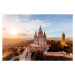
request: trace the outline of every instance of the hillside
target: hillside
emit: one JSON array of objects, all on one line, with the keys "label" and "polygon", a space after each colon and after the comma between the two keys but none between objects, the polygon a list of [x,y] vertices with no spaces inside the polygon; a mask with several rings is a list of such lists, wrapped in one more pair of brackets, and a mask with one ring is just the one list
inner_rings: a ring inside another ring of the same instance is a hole
[{"label": "hillside", "polygon": [[33,43],[33,40],[29,40],[21,39],[2,39],[2,46],[3,50],[8,48],[11,47],[17,46],[21,46],[25,45],[29,43]]}]

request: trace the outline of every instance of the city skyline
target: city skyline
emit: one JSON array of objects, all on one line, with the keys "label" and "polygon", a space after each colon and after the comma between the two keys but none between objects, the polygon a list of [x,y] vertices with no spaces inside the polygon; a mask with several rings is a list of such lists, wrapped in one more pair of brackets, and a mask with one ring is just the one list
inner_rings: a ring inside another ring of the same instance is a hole
[{"label": "city skyline", "polygon": [[72,40],[73,36],[72,32],[73,30],[73,23],[72,25],[73,21],[72,23],[73,19],[73,15],[71,14],[66,14],[68,15],[64,14],[58,14],[60,15],[54,14],[34,14],[36,15],[32,14],[31,15],[29,14],[18,15],[20,14],[14,15],[11,14],[7,15],[3,15],[3,30],[2,28],[3,32],[3,38],[20,38],[33,39],[33,38],[35,31],[38,32],[39,25],[41,25],[42,29],[42,30],[46,32],[47,38],[61,38],[61,34],[64,32],[66,36],[66,38],[68,38]]}]

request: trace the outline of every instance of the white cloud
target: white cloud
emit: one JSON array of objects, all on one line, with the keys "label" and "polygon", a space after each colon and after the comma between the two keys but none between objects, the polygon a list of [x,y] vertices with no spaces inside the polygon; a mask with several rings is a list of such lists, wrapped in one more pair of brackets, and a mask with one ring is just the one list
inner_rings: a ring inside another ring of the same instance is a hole
[{"label": "white cloud", "polygon": [[34,20],[32,20],[25,23],[24,24],[25,28],[38,28],[40,24],[42,27],[47,27],[49,25],[46,25],[43,23],[44,22],[38,19]]},{"label": "white cloud", "polygon": [[15,21],[18,22],[21,20],[18,18],[16,18]]},{"label": "white cloud", "polygon": [[67,28],[63,29],[58,29],[55,31],[73,31],[70,29],[65,29]]},{"label": "white cloud", "polygon": [[[37,31],[39,27],[39,25],[40,25],[43,27],[41,28],[46,27],[50,25],[52,24],[50,23],[49,23],[45,25],[43,22],[44,21],[39,20],[39,19],[27,21],[25,22],[21,22],[21,20],[20,19],[16,17],[15,19],[10,21],[5,18],[8,16],[4,16],[3,19],[3,28],[6,28],[7,29],[6,32],[9,33],[9,30],[13,28],[14,30],[14,28],[18,30],[19,33],[25,33],[30,35],[34,35],[36,29]],[[28,33],[28,31],[29,31],[29,32]]]}]

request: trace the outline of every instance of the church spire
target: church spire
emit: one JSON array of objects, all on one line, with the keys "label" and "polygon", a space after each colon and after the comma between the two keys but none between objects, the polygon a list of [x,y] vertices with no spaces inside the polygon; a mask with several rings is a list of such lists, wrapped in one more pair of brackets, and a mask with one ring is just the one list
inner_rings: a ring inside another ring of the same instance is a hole
[{"label": "church spire", "polygon": [[39,33],[42,33],[41,25],[40,24]]},{"label": "church spire", "polygon": [[44,30],[44,34],[45,36],[45,32]]},{"label": "church spire", "polygon": [[40,27],[41,29],[41,24]]},{"label": "church spire", "polygon": [[37,35],[37,32],[35,30],[35,35]]}]

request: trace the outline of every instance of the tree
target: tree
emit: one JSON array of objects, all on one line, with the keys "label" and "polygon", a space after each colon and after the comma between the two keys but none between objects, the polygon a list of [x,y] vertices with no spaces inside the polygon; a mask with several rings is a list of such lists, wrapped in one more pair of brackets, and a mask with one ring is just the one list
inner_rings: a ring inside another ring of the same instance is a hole
[{"label": "tree", "polygon": [[20,52],[22,53],[24,50],[24,48],[21,48]]},{"label": "tree", "polygon": [[15,53],[14,53],[16,56],[20,54],[20,52],[19,51],[15,51]]},{"label": "tree", "polygon": [[43,60],[43,52],[38,50],[39,51],[32,52],[31,57],[33,60]]},{"label": "tree", "polygon": [[50,40],[47,41],[50,46],[51,44],[51,46],[48,51],[50,52],[54,52],[63,51],[62,46],[60,41],[55,41],[51,40],[49,41]]},{"label": "tree", "polygon": [[11,51],[13,52],[18,51],[18,50],[19,49],[15,48]]}]

